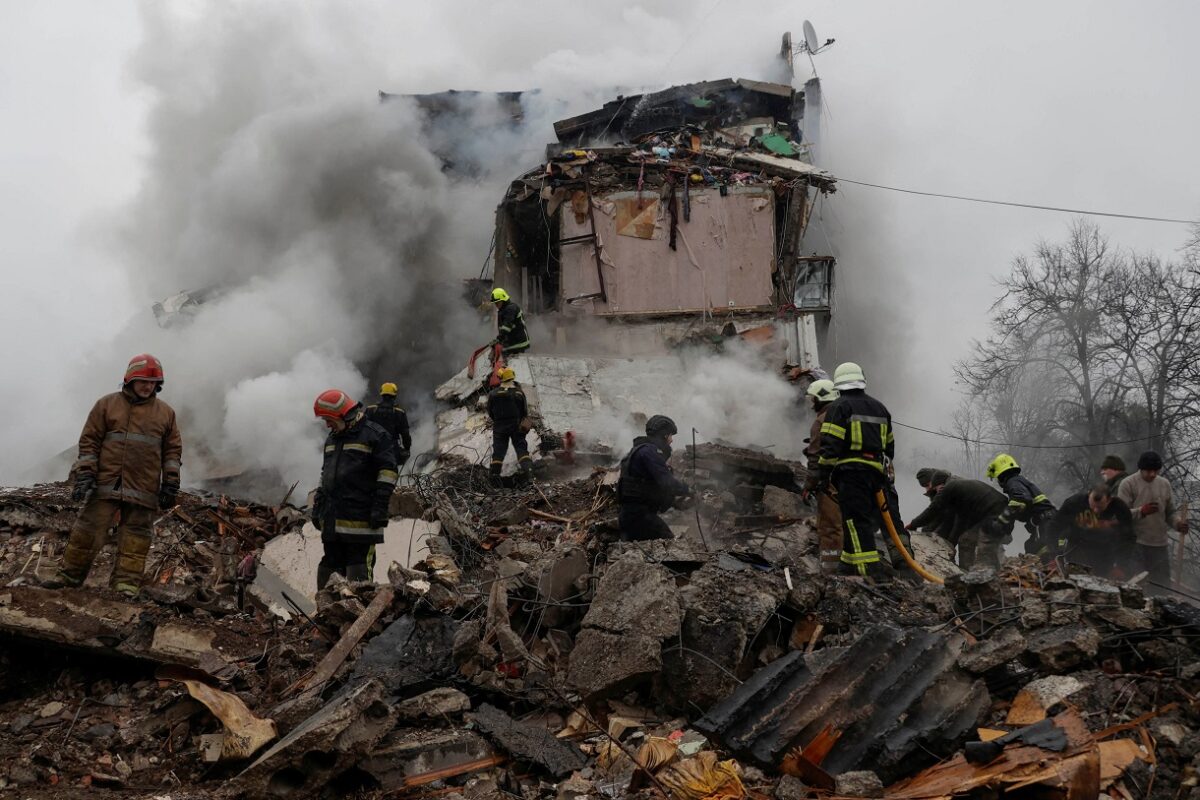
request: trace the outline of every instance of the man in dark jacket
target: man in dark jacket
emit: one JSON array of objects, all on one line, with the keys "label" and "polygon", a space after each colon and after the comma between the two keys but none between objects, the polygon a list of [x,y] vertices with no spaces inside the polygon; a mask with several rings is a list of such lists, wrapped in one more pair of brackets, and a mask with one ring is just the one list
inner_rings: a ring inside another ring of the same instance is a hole
[{"label": "man in dark jacket", "polygon": [[678,429],[670,418],[656,414],[646,422],[646,436],[635,438],[630,452],[622,459],[617,490],[619,509],[619,525],[622,540],[629,541],[673,538],[672,531],[658,514],[670,508],[677,498],[688,496],[692,492],[687,485],[675,477],[668,463],[671,453],[671,442]]},{"label": "man in dark jacket", "polygon": [[366,412],[368,419],[384,428],[391,435],[396,446],[398,467],[402,468],[410,456],[412,441],[408,418],[405,410],[396,404],[398,389],[396,383],[386,382],[381,386],[379,403],[367,407]]},{"label": "man in dark jacket", "polygon": [[1048,529],[1042,530],[1057,511],[1055,507],[1035,484],[1021,474],[1021,468],[1011,455],[1003,453],[997,455],[987,466],[987,476],[995,480],[1000,488],[1009,499],[1007,506],[997,517],[990,521],[984,532],[996,539],[1011,534],[1015,520],[1022,522],[1030,535],[1024,547],[1026,552],[1040,554],[1045,558],[1057,549]]},{"label": "man in dark jacket", "polygon": [[1124,478],[1127,477],[1127,469],[1123,459],[1116,455],[1112,454],[1108,454],[1104,458],[1100,467],[1100,474],[1102,478],[1110,488],[1112,494],[1115,496],[1119,485]]},{"label": "man in dark jacket", "polygon": [[[857,363],[847,362],[838,366],[834,374],[834,384],[840,395],[828,408],[822,428],[818,484],[833,483],[843,517],[842,572],[864,576],[881,572],[875,537],[884,525],[876,494],[882,492],[886,498],[890,491],[886,462],[894,458],[894,433],[889,411],[882,403],[866,393],[865,375]],[[907,564],[898,558],[897,569],[906,570]],[[892,517],[903,528],[897,512]]]},{"label": "man in dark jacket", "polygon": [[908,524],[910,529],[932,528],[958,548],[957,564],[966,571],[977,565],[999,567],[1002,553],[1002,544],[999,539],[983,536],[981,530],[982,524],[1003,512],[1007,505],[1007,497],[982,481],[958,478],[952,479],[948,471],[933,470],[927,475],[929,491],[934,492],[930,505]]},{"label": "man in dark jacket", "polygon": [[1075,495],[1063,502],[1052,522],[1059,547],[1059,553],[1070,562],[1090,568],[1093,573],[1102,577],[1118,579],[1131,577],[1135,564],[1135,541],[1132,512],[1126,503],[1115,496],[1108,483],[1100,482],[1088,492]]},{"label": "man in dark jacket", "polygon": [[496,305],[498,317],[497,322],[498,334],[495,341],[501,345],[504,355],[508,356],[527,351],[531,344],[521,309],[516,303],[512,301],[508,293],[502,288],[496,287],[492,293],[492,302]]},{"label": "man in dark jacket", "polygon": [[505,368],[500,372],[501,384],[489,393],[487,403],[488,412],[493,428],[493,450],[490,465],[490,474],[498,482],[510,442],[517,453],[519,470],[528,477],[532,471],[532,462],[526,439],[527,431],[523,422],[529,416],[526,396],[515,380],[515,371],[511,368]]},{"label": "man in dark jacket", "polygon": [[314,404],[314,414],[325,422],[330,431],[325,443],[321,482],[313,502],[312,521],[321,532],[324,554],[318,566],[317,578],[318,588],[323,588],[335,572],[352,581],[372,581],[375,545],[384,542],[384,531],[389,521],[389,501],[398,479],[394,438],[381,426],[367,419],[364,408],[339,389],[329,389],[319,395]]}]

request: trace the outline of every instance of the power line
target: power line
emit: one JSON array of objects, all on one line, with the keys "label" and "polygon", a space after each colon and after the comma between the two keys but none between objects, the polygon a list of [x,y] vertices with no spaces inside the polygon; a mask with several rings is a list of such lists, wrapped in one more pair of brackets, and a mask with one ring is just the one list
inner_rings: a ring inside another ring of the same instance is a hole
[{"label": "power line", "polygon": [[839,176],[835,179],[840,182],[909,194],[979,203],[1085,215],[1191,225],[1200,224],[1200,221],[1183,219],[1087,210],[980,198],[939,193],[909,189],[853,180]]},{"label": "power line", "polygon": [[893,419],[892,424],[901,427],[963,442],[984,445],[996,446],[1014,449],[1022,448],[1027,449],[1072,449],[1107,446],[1143,442],[1151,437],[1143,436],[1132,439],[1067,445],[1027,444],[980,440],[944,432],[906,424]]}]

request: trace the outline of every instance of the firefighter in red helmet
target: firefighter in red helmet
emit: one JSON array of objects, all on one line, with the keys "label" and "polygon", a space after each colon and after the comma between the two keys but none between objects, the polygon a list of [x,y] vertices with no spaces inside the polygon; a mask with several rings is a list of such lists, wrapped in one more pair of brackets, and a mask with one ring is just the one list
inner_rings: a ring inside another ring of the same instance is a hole
[{"label": "firefighter in red helmet", "polygon": [[368,419],[364,407],[339,389],[329,389],[319,394],[314,404],[314,414],[328,426],[329,434],[325,443],[321,482],[313,500],[312,521],[321,533],[324,554],[318,566],[318,588],[323,588],[335,572],[352,581],[372,581],[375,545],[383,542],[389,515],[389,502],[398,479],[397,456],[394,437],[380,425]]},{"label": "firefighter in red helmet", "polygon": [[71,532],[59,572],[52,584],[78,586],[84,581],[109,528],[116,524],[118,556],[110,581],[113,589],[131,596],[139,592],[152,535],[151,524],[155,511],[175,506],[180,485],[182,441],[174,410],[156,396],[163,388],[164,375],[161,362],[151,354],[140,354],[129,360],[120,391],[100,397],[89,413],[79,440],[72,498],[83,505]]}]

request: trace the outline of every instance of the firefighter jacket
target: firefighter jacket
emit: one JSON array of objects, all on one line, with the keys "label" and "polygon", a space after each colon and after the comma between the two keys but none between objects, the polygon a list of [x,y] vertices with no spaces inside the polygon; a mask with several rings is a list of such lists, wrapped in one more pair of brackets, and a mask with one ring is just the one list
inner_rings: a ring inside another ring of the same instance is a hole
[{"label": "firefighter jacket", "polygon": [[396,397],[385,394],[378,403],[367,407],[366,412],[367,419],[379,425],[385,429],[402,450],[406,452],[411,450],[412,439],[407,415],[404,409],[396,405]]},{"label": "firefighter jacket", "polygon": [[506,301],[500,305],[498,313],[498,335],[497,340],[506,353],[520,352],[529,348],[531,344],[523,317],[523,312],[518,305],[510,301]]},{"label": "firefighter jacket", "polygon": [[349,412],[350,425],[341,432],[330,432],[325,444],[320,489],[317,496],[316,518],[321,520],[322,540],[355,543],[379,543],[384,540],[382,528],[389,516],[389,501],[398,479],[397,460],[394,439],[384,428],[366,418],[363,408]]},{"label": "firefighter jacket", "polygon": [[688,495],[690,491],[687,485],[675,477],[668,463],[672,449],[661,439],[642,436],[635,438],[632,449],[621,461],[617,492],[618,503],[623,506],[632,505],[646,506],[656,511],[664,511],[670,508],[675,498]]},{"label": "firefighter jacket", "polygon": [[528,416],[527,400],[520,386],[514,382],[505,382],[488,394],[487,407],[489,416],[492,421],[494,430],[500,432],[512,432],[518,429],[522,419]]},{"label": "firefighter jacket", "polygon": [[886,475],[884,456],[893,459],[895,447],[890,413],[884,405],[861,390],[847,390],[826,409],[824,422],[821,427],[819,467],[826,472],[842,468],[876,470],[882,475]]},{"label": "firefighter jacket", "polygon": [[806,490],[812,491],[817,488],[819,467],[821,440],[821,428],[825,420],[828,404],[817,411],[810,429],[810,434],[804,452],[807,459],[807,475],[805,485]]},{"label": "firefighter jacket", "polygon": [[938,534],[955,545],[964,533],[978,526],[983,522],[1002,513],[1007,506],[1007,497],[986,483],[976,480],[956,478],[947,482],[932,499],[929,506],[909,523],[912,528],[936,527]]},{"label": "firefighter jacket", "polygon": [[1014,520],[1037,525],[1045,518],[1056,511],[1054,506],[1036,485],[1013,469],[1001,476],[1000,487],[1008,497],[1008,504],[1000,516],[1000,521],[1007,525]]},{"label": "firefighter jacket", "polygon": [[89,413],[79,440],[77,461],[74,466],[76,473],[91,473],[97,478],[96,497],[127,502],[152,509],[158,507],[158,494],[162,481],[179,485],[182,453],[182,441],[174,409],[154,395],[144,401],[127,388],[100,398]]}]

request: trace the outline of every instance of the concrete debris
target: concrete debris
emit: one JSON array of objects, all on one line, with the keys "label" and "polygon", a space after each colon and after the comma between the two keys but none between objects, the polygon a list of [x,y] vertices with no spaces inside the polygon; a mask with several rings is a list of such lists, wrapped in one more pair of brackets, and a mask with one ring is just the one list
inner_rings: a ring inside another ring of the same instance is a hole
[{"label": "concrete debris", "polygon": [[563,777],[587,766],[587,759],[576,747],[555,737],[548,729],[529,723],[519,722],[493,706],[485,703],[466,717],[483,735],[516,759],[538,764],[555,777]]},{"label": "concrete debris", "polygon": [[[999,570],[946,571],[946,586],[862,581],[821,574],[808,509],[784,510],[804,469],[753,450],[701,447],[695,481],[706,530],[702,541],[685,513],[668,519],[681,533],[674,541],[615,543],[607,532],[615,514],[605,470],[582,478],[485,492],[476,466],[444,467],[406,487],[401,511],[439,518],[419,558],[391,564],[385,584],[336,582],[285,618],[264,602],[243,604],[189,565],[211,565],[224,550],[181,540],[168,569],[132,601],[97,587],[52,590],[24,584],[0,588],[0,686],[21,687],[0,705],[0,781],[5,788],[175,786],[204,797],[398,793],[429,787],[466,798],[609,798],[637,794],[658,782],[674,799],[711,795],[811,798],[817,795],[948,798],[965,785],[997,790],[1031,780],[1057,791],[1063,775],[1099,774],[1105,786],[1146,786],[1151,757],[1158,787],[1189,780],[1200,735],[1200,613],[1183,601],[1147,596],[1139,586],[1050,571],[1030,557],[1009,558]],[[30,491],[13,517],[26,526],[0,535],[1,567],[18,580],[22,560],[48,573],[60,557],[36,521],[43,503]],[[53,486],[43,491],[48,530],[70,505]],[[1050,721],[1066,733],[1067,746],[1025,734]],[[235,524],[245,504],[227,499],[221,517]],[[939,542],[915,546],[919,559],[934,558]],[[977,766],[965,759],[997,751],[1003,755]],[[304,594],[282,581],[282,591],[301,602]]]},{"label": "concrete debris", "polygon": [[763,489],[763,496],[762,501],[764,514],[783,520],[812,516],[812,509],[806,505],[799,494],[771,485],[766,485]]}]

